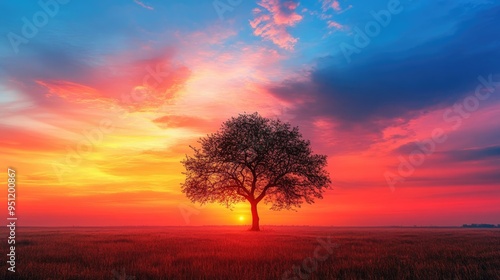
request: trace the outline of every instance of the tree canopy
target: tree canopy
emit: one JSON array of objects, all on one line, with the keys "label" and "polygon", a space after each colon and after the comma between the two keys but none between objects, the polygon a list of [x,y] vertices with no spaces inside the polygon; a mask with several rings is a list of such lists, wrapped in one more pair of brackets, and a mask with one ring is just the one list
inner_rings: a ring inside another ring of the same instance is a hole
[{"label": "tree canopy", "polygon": [[257,113],[251,114],[241,114],[226,121],[217,132],[208,135],[199,139],[200,148],[191,146],[194,152],[194,156],[187,156],[182,162],[185,168],[186,180],[181,186],[182,191],[192,202],[207,203],[219,203],[231,208],[234,204],[245,201],[250,202],[253,217],[252,230],[259,230],[259,218],[257,212],[257,204],[262,201],[266,204],[271,204],[271,210],[294,209],[300,207],[303,202],[311,204],[315,198],[322,199],[322,193],[330,187],[331,181],[328,173],[325,169],[327,162],[327,156],[314,154],[310,146],[310,141],[303,139],[298,127],[293,127],[288,123],[275,119],[264,118]]}]

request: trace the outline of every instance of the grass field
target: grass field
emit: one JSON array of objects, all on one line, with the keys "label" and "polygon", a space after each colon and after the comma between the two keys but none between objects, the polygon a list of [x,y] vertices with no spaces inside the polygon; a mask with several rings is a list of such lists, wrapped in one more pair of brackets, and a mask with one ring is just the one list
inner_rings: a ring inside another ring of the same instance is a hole
[{"label": "grass field", "polygon": [[[16,273],[8,272],[6,264],[7,242],[2,242],[2,270],[0,278],[11,279],[232,279],[436,279],[500,279],[500,229],[464,229],[460,228],[440,229],[405,228],[331,228],[309,227],[263,227],[262,232],[249,232],[243,227],[148,227],[144,228],[22,228],[17,231]],[[4,229],[1,237],[6,241]]]}]

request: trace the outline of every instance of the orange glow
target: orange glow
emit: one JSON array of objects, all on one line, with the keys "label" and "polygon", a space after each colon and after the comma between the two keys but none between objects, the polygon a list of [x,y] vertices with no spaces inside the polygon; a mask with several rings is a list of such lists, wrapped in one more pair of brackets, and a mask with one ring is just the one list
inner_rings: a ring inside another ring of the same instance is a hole
[{"label": "orange glow", "polygon": [[[289,12],[271,19],[267,14],[280,12],[271,5],[265,11],[255,12],[250,28],[257,35],[281,47],[277,49],[264,45],[250,45],[235,39],[237,31],[221,26],[187,34],[175,33],[179,38],[176,48],[165,47],[152,54],[147,48],[108,54],[76,76],[54,79],[48,75],[28,81],[13,81],[9,87],[2,85],[0,154],[4,163],[16,169],[19,177],[19,207],[23,225],[43,226],[140,225],[195,225],[236,224],[251,221],[249,204],[242,203],[235,206],[236,215],[221,205],[213,204],[201,206],[191,203],[180,190],[180,183],[185,179],[180,161],[192,152],[188,145],[197,146],[198,138],[217,130],[222,122],[240,113],[257,111],[265,117],[278,117],[298,126],[306,139],[310,139],[315,153],[328,155],[328,170],[332,176],[333,189],[312,205],[305,204],[297,211],[272,212],[263,202],[258,206],[261,224],[286,225],[455,225],[463,223],[488,222],[499,215],[498,177],[491,176],[497,170],[482,161],[444,161],[449,152],[464,146],[475,148],[467,140],[486,131],[498,131],[499,106],[484,107],[465,121],[458,131],[442,122],[444,108],[434,108],[407,121],[395,119],[382,129],[369,128],[307,113],[302,116],[296,112],[297,106],[322,101],[306,92],[294,99],[285,100],[270,92],[269,86],[305,78],[282,62],[297,53],[283,51],[294,47],[297,40],[285,29],[303,21],[292,6]],[[413,142],[428,139],[435,127],[442,127],[450,140],[436,147],[435,152],[425,157],[425,162],[392,191],[383,175],[385,171],[397,172],[400,156],[408,158],[408,151],[398,148],[406,146],[411,150]],[[230,47],[220,46],[226,40],[232,40]],[[3,183],[7,175],[1,171]]]}]

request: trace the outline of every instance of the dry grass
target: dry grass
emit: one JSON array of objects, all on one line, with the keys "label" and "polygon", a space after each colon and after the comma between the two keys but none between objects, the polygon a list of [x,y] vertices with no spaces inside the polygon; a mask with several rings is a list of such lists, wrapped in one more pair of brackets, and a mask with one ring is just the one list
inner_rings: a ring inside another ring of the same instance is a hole
[{"label": "dry grass", "polygon": [[[289,227],[267,227],[261,232],[249,232],[241,227],[162,227],[160,228],[31,228],[17,229],[17,260],[15,278],[3,262],[0,278],[11,279],[231,279],[282,279],[283,274],[294,266],[300,266],[305,258],[313,256],[318,244],[317,238],[331,238],[338,246],[326,260],[318,263],[317,270],[310,274],[308,279],[500,279],[500,229],[400,229]],[[1,251],[7,253],[5,241]]]}]

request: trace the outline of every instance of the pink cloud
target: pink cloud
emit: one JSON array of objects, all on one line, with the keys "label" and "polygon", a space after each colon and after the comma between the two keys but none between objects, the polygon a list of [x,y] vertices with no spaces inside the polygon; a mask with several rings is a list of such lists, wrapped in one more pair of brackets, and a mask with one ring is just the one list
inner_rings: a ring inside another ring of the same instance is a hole
[{"label": "pink cloud", "polygon": [[294,26],[302,20],[302,16],[295,12],[299,4],[293,1],[287,1],[283,2],[278,0],[263,0],[258,4],[266,10],[258,8],[253,10],[255,18],[249,23],[254,30],[254,34],[272,42],[281,48],[289,50],[293,50],[296,43],[297,43],[298,39],[294,37],[288,32],[288,28]]},{"label": "pink cloud", "polygon": [[337,0],[323,0],[322,7],[323,11],[328,11],[326,10],[332,9],[336,11],[336,12],[340,12],[344,10],[349,9],[353,6],[349,6],[345,9],[342,8],[339,1]]},{"label": "pink cloud", "polygon": [[342,30],[344,27],[344,26],[337,22],[330,20],[328,22],[328,28],[330,29],[334,28],[338,30]]},{"label": "pink cloud", "polygon": [[94,99],[99,97],[99,92],[94,88],[76,83],[68,81],[45,81],[37,80],[36,83],[46,88],[48,92],[46,95],[47,97],[56,96],[69,100],[73,100],[79,102],[85,100]]},{"label": "pink cloud", "polygon": [[334,9],[335,11],[339,11],[341,10],[340,3],[339,4],[338,0],[323,0],[322,6],[322,10],[325,11],[329,10],[330,9]]},{"label": "pink cloud", "polygon": [[141,111],[154,110],[175,97],[191,74],[188,68],[175,62],[171,50],[166,50],[160,54],[147,59],[136,58],[130,59],[128,53],[114,55],[105,59],[106,64],[100,67],[96,67],[84,75],[77,77],[73,80],[37,80],[36,83],[43,88],[46,97],[53,100],[57,97],[67,102],[91,105],[95,107],[118,105],[125,107],[132,111]]}]

